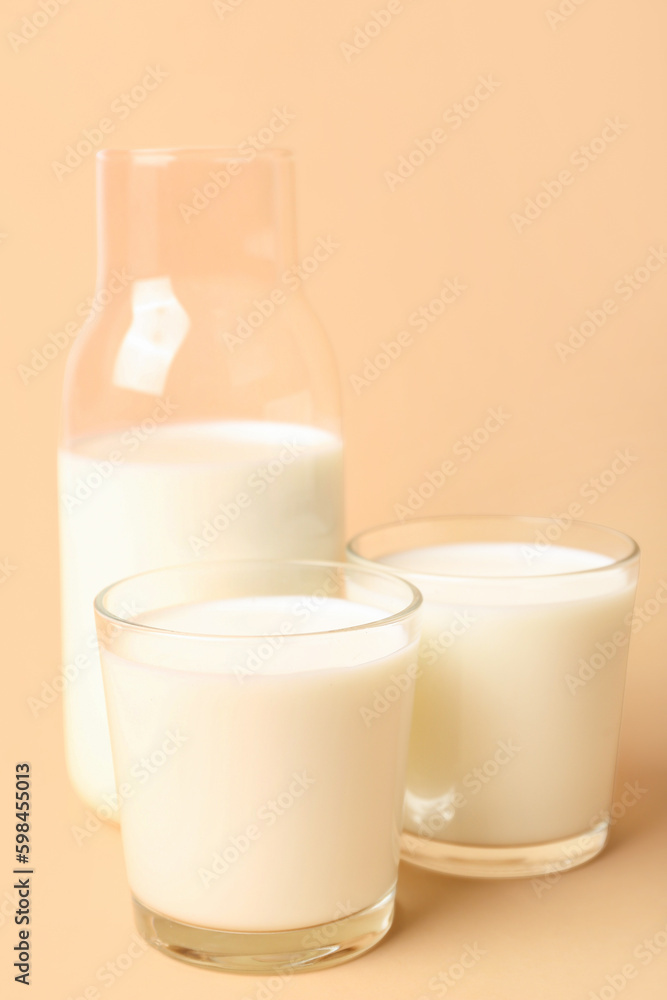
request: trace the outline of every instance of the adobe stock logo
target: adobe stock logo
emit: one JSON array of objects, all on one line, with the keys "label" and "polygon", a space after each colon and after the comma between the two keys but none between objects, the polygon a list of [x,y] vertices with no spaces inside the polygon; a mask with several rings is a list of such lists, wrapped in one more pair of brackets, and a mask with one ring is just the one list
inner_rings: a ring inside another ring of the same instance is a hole
[{"label": "adobe stock logo", "polygon": [[556,342],[554,346],[557,354],[561,361],[565,362],[579,350],[587,344],[612,317],[618,313],[623,304],[627,302],[650,281],[653,277],[667,262],[667,251],[663,245],[657,247],[652,245],[643,261],[614,282],[613,287],[614,296],[608,296],[594,307],[586,310],[584,319],[578,325],[572,324],[568,327],[568,336],[566,340]]},{"label": "adobe stock logo", "polygon": [[577,11],[578,8],[584,4],[587,0],[561,0],[556,8],[548,9],[545,13],[546,19],[553,31],[555,30]]},{"label": "adobe stock logo", "polygon": [[200,186],[192,190],[189,202],[181,202],[178,207],[183,221],[189,223],[200,215],[230,184],[234,177],[238,176],[257,155],[274,141],[277,135],[282,133],[297,116],[287,108],[274,106],[270,120],[256,132],[245,137],[236,148],[236,154],[240,159],[230,159],[219,169],[209,171],[208,175],[202,179]]},{"label": "adobe stock logo", "polygon": [[348,64],[365,49],[391,24],[394,19],[404,11],[403,3],[399,0],[389,0],[385,7],[372,10],[368,20],[365,24],[357,26],[350,41],[342,41],[339,46],[345,60]]},{"label": "adobe stock logo", "polygon": [[349,374],[350,383],[357,396],[367,387],[376,381],[404,352],[414,344],[414,331],[420,334],[424,332],[442,316],[449,308],[469,287],[457,277],[444,281],[438,293],[427,302],[423,303],[410,313],[403,329],[398,332],[394,339],[380,341],[379,349],[374,355],[364,357],[361,372]]},{"label": "adobe stock logo", "polygon": [[469,119],[478,113],[483,106],[501,87],[501,83],[492,74],[478,75],[476,85],[464,98],[448,107],[441,116],[444,126],[438,125],[432,128],[428,135],[416,138],[407,152],[399,156],[394,169],[384,171],[384,178],[390,191],[394,191],[403,184],[434,155],[453,133],[457,132]]},{"label": "adobe stock logo", "polygon": [[110,104],[110,113],[102,117],[93,125],[83,129],[78,138],[66,146],[61,160],[52,160],[51,169],[60,183],[74,171],[104,143],[105,136],[116,131],[118,123],[126,120],[132,112],[142,105],[148,98],[168,77],[168,73],[158,66],[146,66],[142,76],[130,89],[119,94]]},{"label": "adobe stock logo", "polygon": [[7,39],[14,52],[18,51],[47,27],[60,11],[62,7],[68,4],[71,0],[40,0],[38,7],[32,14],[23,17],[17,30],[7,34]]},{"label": "adobe stock logo", "polygon": [[213,0],[213,8],[221,20],[224,19],[225,15],[233,13],[245,0]]},{"label": "adobe stock logo", "polygon": [[531,198],[526,198],[521,212],[513,212],[510,217],[510,221],[519,235],[542,216],[544,212],[562,197],[568,188],[572,186],[580,175],[588,170],[617,140],[628,129],[629,125],[616,116],[606,118],[599,134],[573,150],[569,157],[569,162],[576,171],[565,168],[549,179],[542,180],[538,191]]}]

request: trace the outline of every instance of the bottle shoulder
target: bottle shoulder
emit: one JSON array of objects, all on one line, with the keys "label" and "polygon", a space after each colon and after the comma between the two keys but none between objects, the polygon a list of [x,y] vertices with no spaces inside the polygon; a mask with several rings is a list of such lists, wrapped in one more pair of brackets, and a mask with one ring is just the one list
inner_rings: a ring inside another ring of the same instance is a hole
[{"label": "bottle shoulder", "polygon": [[136,281],[103,308],[90,314],[73,343],[66,369],[63,412],[65,437],[135,420],[159,398],[171,398],[182,413],[179,419],[201,420],[221,417],[267,419],[277,412],[280,419],[326,424],[337,418],[340,408],[338,377],[332,347],[317,316],[301,291],[279,296],[276,289],[259,289],[232,282],[176,281],[160,278]]}]

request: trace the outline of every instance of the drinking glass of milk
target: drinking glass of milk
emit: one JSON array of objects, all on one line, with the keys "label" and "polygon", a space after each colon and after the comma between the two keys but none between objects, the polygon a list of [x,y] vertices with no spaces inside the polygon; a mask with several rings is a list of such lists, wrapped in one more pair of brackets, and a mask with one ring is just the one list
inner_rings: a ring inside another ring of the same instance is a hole
[{"label": "drinking glass of milk", "polygon": [[332,965],[353,958],[378,942],[391,926],[399,856],[405,773],[417,662],[421,595],[412,585],[389,572],[332,563],[247,560],[199,563],[147,572],[109,586],[96,597],[95,606],[126,867],[139,932],[157,949],[195,964],[241,972],[267,973]]},{"label": "drinking glass of milk", "polygon": [[593,524],[524,517],[452,516],[409,521],[367,530],[350,541],[348,555],[355,565],[385,564],[417,586],[425,599],[406,787],[402,856],[417,865],[456,875],[510,877],[560,871],[589,860],[604,847],[608,833],[632,611],[640,553],[634,540],[616,531]]}]

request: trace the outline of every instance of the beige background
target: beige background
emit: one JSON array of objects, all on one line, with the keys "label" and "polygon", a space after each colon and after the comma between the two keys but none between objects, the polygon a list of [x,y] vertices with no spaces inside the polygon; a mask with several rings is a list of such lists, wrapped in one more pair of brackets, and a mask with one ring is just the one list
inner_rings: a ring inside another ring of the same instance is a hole
[{"label": "beige background", "polygon": [[[342,48],[386,1],[235,0],[215,6],[207,0],[69,0],[23,45],[11,36],[40,9],[35,0],[5,0],[0,15],[0,66],[4,113],[0,214],[2,470],[0,556],[12,568],[0,587],[4,655],[0,859],[0,979],[12,997],[24,988],[12,982],[11,872],[13,769],[17,759],[30,759],[34,774],[33,998],[73,999],[92,986],[116,1000],[150,997],[420,998],[446,995],[433,981],[471,945],[485,953],[448,996],[489,1000],[588,998],[630,961],[639,973],[621,991],[628,1000],[664,997],[667,980],[667,948],[644,965],[633,951],[667,927],[665,671],[666,612],[652,598],[667,575],[665,337],[667,261],[631,294],[613,287],[667,241],[666,163],[667,10],[661,0],[481,0],[415,0],[397,4],[390,23],[359,51]],[[94,285],[94,172],[92,155],[59,181],[51,165],[155,65],[168,77],[105,138],[108,146],[235,145],[267,123],[276,105],[296,116],[277,141],[297,153],[300,253],[322,235],[334,236],[341,248],[308,282],[308,294],[330,333],[345,386],[349,530],[394,517],[394,508],[484,420],[489,407],[502,407],[512,417],[420,511],[560,513],[579,500],[587,518],[624,529],[638,538],[644,553],[638,605],[654,609],[632,642],[619,781],[639,782],[645,793],[615,826],[610,847],[597,862],[544,885],[453,880],[402,866],[396,927],[380,947],[357,963],[279,984],[194,970],[150,952],[105,986],[98,971],[124,954],[133,933],[117,833],[106,827],[77,847],[70,828],[85,818],[64,777],[59,701],[35,719],[26,700],[57,674],[59,657],[55,463],[59,401],[66,349],[25,385],[18,368],[72,319]],[[468,288],[379,378],[356,392],[351,379],[450,278]],[[599,330],[563,361],[555,347],[609,297],[618,307]],[[385,175],[436,127],[447,137],[406,182],[390,184]],[[519,233],[512,217],[550,181],[569,168],[573,181]],[[443,114],[474,93],[479,77],[492,78],[494,91],[465,120]],[[580,149],[602,134],[607,118],[617,121],[616,134],[583,170]],[[589,481],[610,468],[618,449],[630,453],[624,470],[603,494]]]}]

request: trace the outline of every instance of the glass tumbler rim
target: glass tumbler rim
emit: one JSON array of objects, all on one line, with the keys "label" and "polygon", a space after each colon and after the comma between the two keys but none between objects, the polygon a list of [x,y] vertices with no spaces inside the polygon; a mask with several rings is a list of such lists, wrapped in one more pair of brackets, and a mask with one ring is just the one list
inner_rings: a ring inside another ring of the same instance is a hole
[{"label": "glass tumbler rim", "polygon": [[418,588],[400,575],[371,566],[360,566],[353,563],[331,560],[279,559],[233,559],[183,563],[132,574],[107,585],[94,598],[95,613],[114,626],[141,631],[146,634],[159,634],[198,640],[210,640],[221,642],[226,640],[249,639],[257,640],[275,637],[276,633],[207,633],[159,627],[116,614],[107,607],[105,602],[114,590],[135,581],[172,573],[198,571],[229,570],[233,567],[245,568],[260,567],[316,568],[363,574],[403,588],[406,596],[406,605],[398,611],[370,622],[333,629],[317,629],[309,631],[291,631],[285,635],[285,640],[332,635],[378,628],[385,628],[410,619],[421,607],[424,598]]},{"label": "glass tumbler rim", "polygon": [[[640,546],[629,534],[600,523],[570,517],[568,527],[573,526],[622,541],[629,548],[625,554],[603,565],[586,569],[512,575],[513,574],[431,572],[402,566],[397,568],[412,579],[437,580],[480,580],[501,582],[535,581],[573,577],[580,578],[624,568],[637,561],[640,555]],[[401,521],[386,522],[367,528],[355,534],[346,544],[346,553],[355,565],[373,566],[382,565],[380,556],[371,558],[360,553],[358,547],[362,540],[382,531],[399,533],[404,529],[409,530],[409,525],[426,526],[471,522],[479,524],[485,522],[515,523],[524,525],[545,526],[554,525],[556,518],[537,515],[491,514],[448,514],[428,516]],[[446,539],[432,539],[427,545],[449,544]],[[451,539],[452,544],[467,542],[463,539]],[[404,548],[397,548],[391,553],[404,552]],[[514,541],[530,544],[523,538]],[[484,541],[494,541],[485,537]],[[411,548],[425,546],[405,546]]]}]

